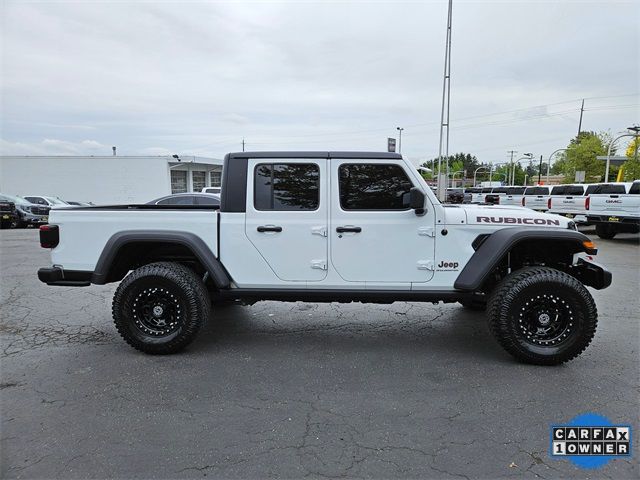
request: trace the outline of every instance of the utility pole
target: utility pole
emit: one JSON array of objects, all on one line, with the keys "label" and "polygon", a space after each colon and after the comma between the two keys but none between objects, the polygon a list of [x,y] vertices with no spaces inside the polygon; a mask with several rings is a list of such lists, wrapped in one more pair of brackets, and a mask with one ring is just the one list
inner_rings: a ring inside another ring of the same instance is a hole
[{"label": "utility pole", "polygon": [[581,128],[583,116],[584,108],[584,99],[582,99],[582,105],[581,105],[579,121],[578,131],[577,135],[576,140],[579,141],[579,136],[581,132]]},{"label": "utility pole", "polygon": [[539,186],[541,181],[541,177],[542,161],[543,157],[544,156],[540,155],[539,169],[538,178],[538,184]]},{"label": "utility pole", "polygon": [[449,143],[449,124],[450,102],[451,48],[452,16],[452,0],[449,0],[445,48],[445,54],[443,84],[442,106],[441,111],[440,134],[438,162],[438,197],[441,201],[445,200],[446,193],[445,189],[448,185],[443,185],[442,178],[442,173],[443,145],[444,147],[444,154],[447,159],[446,175],[447,183],[449,178],[449,163],[448,159]]},{"label": "utility pole", "polygon": [[[506,152],[510,154],[510,165],[513,166],[513,161],[514,155],[518,152],[514,150],[510,150],[512,151],[508,151]],[[506,182],[509,183],[514,184],[511,182]]]},{"label": "utility pole", "polygon": [[243,137],[242,142],[242,150],[244,153],[245,149],[245,140]]}]

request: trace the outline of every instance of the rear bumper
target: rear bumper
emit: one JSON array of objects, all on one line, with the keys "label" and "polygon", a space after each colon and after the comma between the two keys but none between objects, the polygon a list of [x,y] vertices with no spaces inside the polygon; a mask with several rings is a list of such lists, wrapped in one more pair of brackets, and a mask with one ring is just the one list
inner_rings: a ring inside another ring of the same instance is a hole
[{"label": "rear bumper", "polygon": [[53,267],[40,268],[38,271],[38,279],[42,282],[52,286],[90,286],[93,272],[88,271],[66,270],[55,266]]},{"label": "rear bumper", "polygon": [[[589,223],[597,224],[598,223],[604,223],[624,225],[640,225],[640,217],[628,217],[612,215],[587,215],[587,219]],[[612,220],[613,218],[618,220]]]}]

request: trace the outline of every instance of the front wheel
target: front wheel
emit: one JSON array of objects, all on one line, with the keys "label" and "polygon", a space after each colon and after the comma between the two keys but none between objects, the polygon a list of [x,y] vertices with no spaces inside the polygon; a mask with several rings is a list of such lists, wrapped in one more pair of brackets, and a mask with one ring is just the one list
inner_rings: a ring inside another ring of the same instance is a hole
[{"label": "front wheel", "polygon": [[613,226],[608,224],[596,224],[596,233],[600,238],[605,239],[612,239],[616,236],[617,232]]},{"label": "front wheel", "polygon": [[121,282],[114,295],[112,311],[116,328],[125,341],[138,350],[152,354],[170,354],[180,351],[193,341],[202,326],[210,316],[211,310],[209,295],[201,278],[192,270],[180,264],[168,262],[158,262],[141,267],[135,270]]},{"label": "front wheel", "polygon": [[488,303],[488,315],[489,327],[493,335],[504,349],[517,359],[523,362],[540,365],[557,365],[573,359],[582,353],[593,339],[597,324],[597,310],[594,300],[581,282],[566,273],[547,267],[529,267],[517,271],[506,277],[496,288]]}]

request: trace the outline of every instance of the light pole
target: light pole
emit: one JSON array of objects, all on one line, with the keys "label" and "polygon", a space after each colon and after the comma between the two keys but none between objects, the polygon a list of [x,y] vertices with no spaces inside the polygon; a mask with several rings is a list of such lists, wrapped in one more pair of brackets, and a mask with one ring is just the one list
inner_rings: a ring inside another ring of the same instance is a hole
[{"label": "light pole", "polygon": [[640,127],[636,126],[632,127],[628,127],[627,130],[635,132],[633,133],[629,133],[623,134],[613,139],[610,143],[608,148],[605,173],[604,182],[608,182],[610,163],[611,150],[614,144],[618,139],[626,137],[633,137],[638,138],[640,135]]},{"label": "light pole", "polygon": [[398,153],[401,153],[402,137],[402,131],[405,129],[402,127],[397,127],[397,129],[399,133],[399,140]]},{"label": "light pole", "polygon": [[528,174],[525,174],[525,176],[523,186],[527,186],[527,182]]},{"label": "light pole", "polygon": [[473,183],[473,187],[477,186],[476,185],[476,176],[478,171],[482,169],[485,170],[492,168],[490,167],[479,167],[474,170]]},{"label": "light pole", "polygon": [[567,149],[565,148],[561,148],[556,150],[550,154],[547,166],[546,178],[546,182],[547,186],[549,184],[550,164],[553,157],[558,153],[562,151],[567,151]]},{"label": "light pole", "polygon": [[523,157],[519,158],[516,162],[513,163],[513,166],[511,176],[511,183],[512,187],[515,183],[515,174],[516,166],[520,160],[527,159],[531,160],[533,158],[533,154],[531,153],[525,153]]},{"label": "light pole", "polygon": [[[457,171],[452,174],[452,179],[451,177],[452,184],[451,186],[455,188],[455,175],[459,173],[464,173],[464,170],[459,170],[461,171]],[[462,187],[462,184],[461,185]]]}]

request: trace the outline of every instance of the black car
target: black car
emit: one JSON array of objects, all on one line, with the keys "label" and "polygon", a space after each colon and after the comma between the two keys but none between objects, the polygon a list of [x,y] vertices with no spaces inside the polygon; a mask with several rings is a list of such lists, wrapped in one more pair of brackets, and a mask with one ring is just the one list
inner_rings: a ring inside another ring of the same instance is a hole
[{"label": "black car", "polygon": [[17,222],[18,218],[17,212],[16,208],[15,203],[7,199],[0,197],[0,228],[4,229],[8,229]]},{"label": "black car", "polygon": [[179,193],[162,197],[147,203],[149,204],[162,205],[207,205],[220,206],[220,196],[216,194],[200,193]]}]

